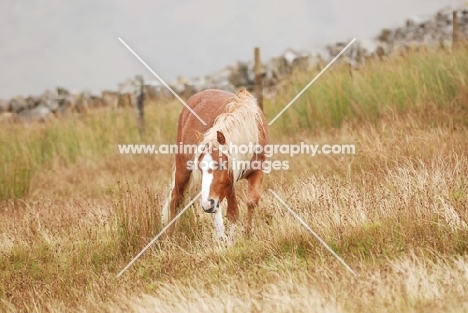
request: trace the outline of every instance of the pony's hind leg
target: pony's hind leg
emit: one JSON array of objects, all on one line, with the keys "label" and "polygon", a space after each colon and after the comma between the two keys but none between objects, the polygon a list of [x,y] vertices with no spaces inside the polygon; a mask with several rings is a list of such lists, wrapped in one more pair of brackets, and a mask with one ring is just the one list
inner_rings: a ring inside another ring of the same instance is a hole
[{"label": "pony's hind leg", "polygon": [[258,170],[254,172],[247,178],[248,182],[248,192],[247,205],[248,209],[247,218],[247,224],[245,228],[247,236],[248,234],[249,236],[252,232],[253,217],[255,209],[258,205],[260,197],[260,189],[263,178],[263,170]]}]

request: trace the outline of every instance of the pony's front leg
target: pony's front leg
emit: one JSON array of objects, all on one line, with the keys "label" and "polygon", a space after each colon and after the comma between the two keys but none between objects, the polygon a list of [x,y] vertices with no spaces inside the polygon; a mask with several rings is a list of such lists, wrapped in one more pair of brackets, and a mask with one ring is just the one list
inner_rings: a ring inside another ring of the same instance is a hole
[{"label": "pony's front leg", "polygon": [[236,225],[239,214],[238,204],[237,201],[235,191],[233,188],[231,192],[228,196],[227,199],[227,217],[230,223],[229,241],[234,242],[235,233],[236,229]]},{"label": "pony's front leg", "polygon": [[225,233],[225,228],[222,213],[222,205],[220,202],[219,207],[213,217],[214,221],[214,225],[218,239],[221,241],[225,241],[226,242],[228,238],[227,237]]}]

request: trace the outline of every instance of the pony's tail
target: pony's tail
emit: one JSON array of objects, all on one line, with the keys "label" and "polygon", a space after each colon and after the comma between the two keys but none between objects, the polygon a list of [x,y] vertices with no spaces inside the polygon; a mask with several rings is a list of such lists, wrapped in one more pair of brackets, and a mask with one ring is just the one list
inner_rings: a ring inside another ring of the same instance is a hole
[{"label": "pony's tail", "polygon": [[171,200],[172,192],[175,186],[175,171],[176,173],[175,166],[173,168],[170,184],[169,187],[169,191],[167,192],[165,200],[163,204],[161,215],[161,223],[162,227],[164,227],[169,223],[170,213],[170,204]]}]

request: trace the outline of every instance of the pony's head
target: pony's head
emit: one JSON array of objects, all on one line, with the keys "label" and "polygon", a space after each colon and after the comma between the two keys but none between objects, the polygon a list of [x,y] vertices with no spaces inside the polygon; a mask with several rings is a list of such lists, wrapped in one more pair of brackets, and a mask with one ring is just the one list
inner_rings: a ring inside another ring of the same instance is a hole
[{"label": "pony's head", "polygon": [[216,213],[219,207],[221,201],[223,201],[232,190],[234,184],[232,173],[229,169],[229,159],[226,151],[223,151],[222,147],[225,147],[226,140],[223,133],[217,130],[217,141],[206,144],[203,150],[198,157],[198,168],[201,172],[202,189],[201,204],[204,211],[208,213]]}]

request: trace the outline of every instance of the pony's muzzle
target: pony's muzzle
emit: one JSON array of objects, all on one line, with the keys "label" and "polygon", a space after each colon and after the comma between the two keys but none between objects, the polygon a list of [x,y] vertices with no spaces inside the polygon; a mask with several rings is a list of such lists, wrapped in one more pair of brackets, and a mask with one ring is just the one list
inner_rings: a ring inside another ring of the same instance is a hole
[{"label": "pony's muzzle", "polygon": [[220,206],[219,205],[214,199],[209,199],[210,207],[207,209],[206,210],[204,206],[203,208],[204,212],[209,213],[216,213],[216,209]]}]

